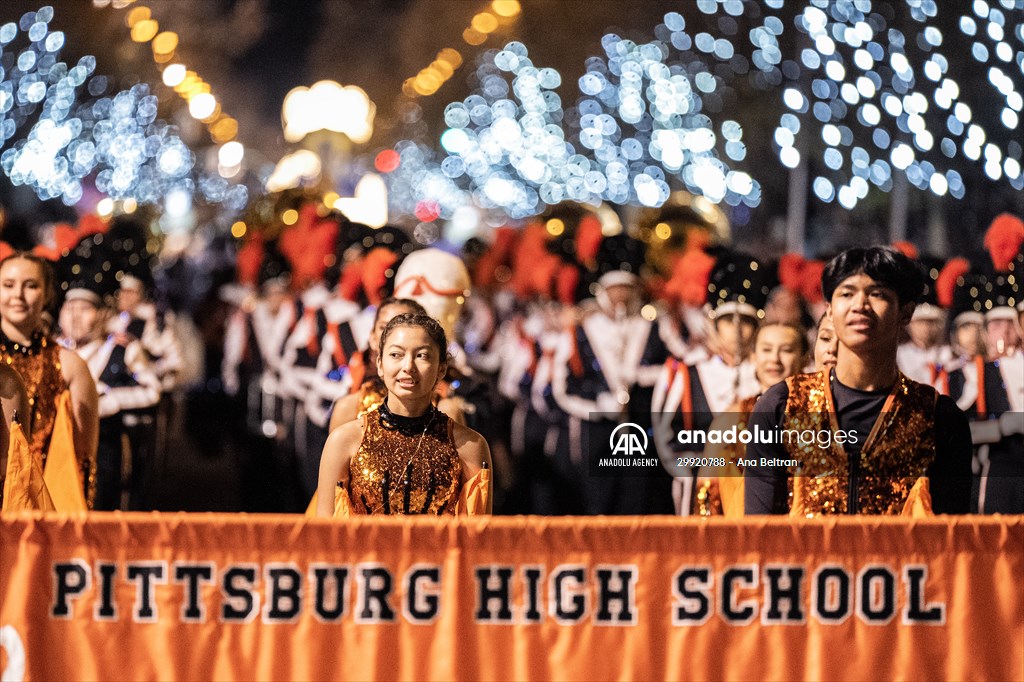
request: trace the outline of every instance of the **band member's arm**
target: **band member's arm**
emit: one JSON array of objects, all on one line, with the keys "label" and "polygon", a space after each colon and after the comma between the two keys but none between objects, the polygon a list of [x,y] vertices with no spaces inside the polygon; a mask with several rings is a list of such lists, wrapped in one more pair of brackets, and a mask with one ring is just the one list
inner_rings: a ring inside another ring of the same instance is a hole
[{"label": "band member's arm", "polygon": [[81,464],[87,485],[87,501],[91,509],[95,491],[95,478],[99,429],[98,395],[95,382],[85,362],[73,351],[61,349],[60,357],[63,375],[68,384],[71,400],[73,428],[73,443],[76,456]]},{"label": "band member's arm", "polygon": [[349,480],[349,463],[361,444],[363,432],[363,422],[351,421],[331,432],[327,439],[321,456],[318,481],[316,516],[320,518],[333,518],[335,510],[336,486],[347,488]]},{"label": "band member's arm", "polygon": [[[781,466],[761,466],[762,460],[785,459],[789,456],[782,445],[775,443],[770,444],[753,441],[747,445],[745,459],[749,462],[744,469],[744,509],[746,515],[771,514],[783,514],[788,512],[788,473],[786,468]],[[782,424],[783,414],[788,397],[788,386],[783,382],[772,387],[758,400],[748,421],[748,430],[755,431],[755,427],[763,434],[774,434],[778,425]]]},{"label": "band member's arm", "polygon": [[927,472],[932,499],[932,505],[934,513],[963,514],[970,511],[972,472],[971,466],[972,452],[971,433],[967,417],[956,405],[950,397],[940,395],[936,405],[935,426],[936,457]]},{"label": "band member's arm", "polygon": [[125,363],[132,378],[132,384],[112,387],[96,384],[99,394],[99,413],[101,417],[111,416],[124,410],[148,408],[155,405],[160,401],[161,386],[160,381],[140,343],[132,340],[128,345],[125,352]]}]

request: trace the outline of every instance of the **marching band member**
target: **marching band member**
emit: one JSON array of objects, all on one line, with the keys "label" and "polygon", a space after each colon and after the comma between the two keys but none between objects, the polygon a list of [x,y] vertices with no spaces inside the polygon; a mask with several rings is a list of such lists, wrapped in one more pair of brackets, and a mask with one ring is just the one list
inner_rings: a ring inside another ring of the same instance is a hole
[{"label": "marching band member", "polygon": [[[979,472],[977,505],[981,513],[1024,513],[1024,378],[1024,351],[1022,347],[1022,333],[1016,308],[1022,298],[1019,276],[1024,259],[1018,255],[1024,240],[1024,221],[1005,214],[995,220],[985,236],[995,271],[972,281],[977,311],[984,311],[985,342],[989,353],[987,361],[979,354],[950,377],[951,395],[971,418],[971,431]],[[1007,248],[996,247],[1002,242]]]},{"label": "marching band member", "polygon": [[[748,460],[758,461],[744,469],[745,514],[786,513],[799,517],[826,514],[896,514],[913,512],[966,513],[970,500],[970,437],[966,419],[949,397],[938,395],[932,387],[910,381],[896,367],[896,352],[900,335],[924,289],[924,274],[914,260],[889,247],[845,250],[828,264],[823,274],[822,287],[839,342],[835,370],[795,375],[767,390],[755,406],[748,423],[755,431],[777,433],[782,429],[814,432],[813,440],[752,441],[747,447]],[[821,442],[821,432],[830,433],[826,444]]]},{"label": "marching band member", "polygon": [[322,347],[321,342],[327,330],[327,321],[324,308],[332,299],[331,293],[322,281],[316,281],[301,292],[295,300],[295,323],[288,336],[282,352],[279,391],[284,409],[284,422],[290,426],[289,444],[296,458],[304,496],[311,496],[315,488],[314,471],[318,462],[319,451],[310,451],[310,422],[306,413],[306,398],[322,369],[319,365]]},{"label": "marching band member", "polygon": [[[112,311],[102,298],[103,292],[86,286],[92,278],[90,270],[83,270],[83,280],[69,283],[59,315],[62,345],[76,352],[86,363],[95,381],[99,396],[99,436],[95,509],[108,510],[124,508],[141,509],[144,490],[154,453],[138,448],[139,440],[131,444],[130,463],[121,461],[124,450],[123,440],[128,441],[124,419],[126,412],[154,407],[159,402],[161,385],[140,342],[131,336],[105,333],[106,318]],[[127,467],[131,472],[127,489],[122,491],[122,472]]]},{"label": "marching band member", "polygon": [[[756,260],[747,256],[723,252],[714,263],[704,287],[709,299],[706,306],[711,357],[690,363],[686,358],[671,357],[666,363],[656,383],[651,407],[656,447],[666,469],[676,477],[672,493],[677,513],[688,516],[693,508],[694,480],[692,471],[679,469],[676,465],[684,450],[674,436],[681,429],[707,429],[716,413],[724,413],[733,405],[760,392],[754,366],[750,359],[755,336],[771,287],[771,276],[768,269]],[[691,259],[683,258],[677,267],[687,267]]]},{"label": "marching band member", "polygon": [[279,408],[280,365],[285,341],[295,322],[295,305],[289,294],[290,267],[273,242],[264,245],[261,240],[253,239],[239,251],[239,279],[249,285],[230,288],[234,296],[226,297],[224,288],[221,295],[236,308],[229,319],[225,334],[222,373],[225,388],[229,394],[243,393],[246,399],[247,415],[250,431],[272,439],[285,431]]},{"label": "marching band member", "polygon": [[948,376],[956,359],[949,345],[943,342],[947,320],[946,312],[938,300],[937,284],[942,268],[941,263],[929,258],[928,262],[922,261],[926,269],[926,288],[922,302],[917,305],[907,326],[908,341],[901,343],[897,350],[897,364],[901,372],[914,381],[929,385],[944,395],[949,395]]},{"label": "marching band member", "polygon": [[583,306],[581,319],[563,333],[553,364],[553,395],[560,408],[568,415],[565,444],[583,486],[585,510],[589,514],[663,513],[667,510],[669,481],[658,472],[658,476],[630,478],[597,476],[590,466],[595,463],[600,452],[591,452],[590,445],[606,444],[621,418],[626,417],[644,427],[649,418],[630,403],[639,392],[638,403],[647,406],[649,392],[667,354],[658,326],[641,314],[642,300],[639,273],[644,261],[643,242],[622,234],[606,238],[601,242],[595,301]]}]

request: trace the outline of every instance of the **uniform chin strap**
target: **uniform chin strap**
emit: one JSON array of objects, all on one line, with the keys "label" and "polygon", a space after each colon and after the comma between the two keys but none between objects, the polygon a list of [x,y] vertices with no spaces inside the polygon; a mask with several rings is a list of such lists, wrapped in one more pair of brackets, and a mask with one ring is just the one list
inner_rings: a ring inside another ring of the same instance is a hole
[{"label": "uniform chin strap", "polygon": [[[428,292],[441,296],[453,297],[466,294],[464,289],[436,289],[427,279],[425,275],[413,275],[396,284],[395,288],[396,294],[401,291],[402,295],[417,296]],[[412,285],[413,289],[409,292],[405,294],[405,289],[408,285]]]}]

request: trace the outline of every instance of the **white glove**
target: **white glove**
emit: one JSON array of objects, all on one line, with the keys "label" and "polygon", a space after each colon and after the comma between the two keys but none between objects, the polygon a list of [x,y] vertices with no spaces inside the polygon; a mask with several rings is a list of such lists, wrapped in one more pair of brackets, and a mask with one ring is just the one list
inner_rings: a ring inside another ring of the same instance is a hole
[{"label": "white glove", "polygon": [[997,420],[988,420],[984,421],[975,421],[970,424],[972,443],[976,446],[984,444],[990,444],[999,442],[1002,437],[1000,431],[1000,422]]},{"label": "white glove", "polygon": [[119,411],[119,405],[116,399],[108,393],[100,395],[98,403],[99,416],[102,418],[114,415]]},{"label": "white glove", "polygon": [[1017,434],[1024,434],[1024,413],[1020,412],[1007,412],[1000,415],[999,422],[1000,431],[1004,437]]},{"label": "white glove", "polygon": [[615,397],[614,395],[608,392],[602,392],[597,397],[596,401],[597,411],[602,414],[617,415],[622,412],[622,406]]}]

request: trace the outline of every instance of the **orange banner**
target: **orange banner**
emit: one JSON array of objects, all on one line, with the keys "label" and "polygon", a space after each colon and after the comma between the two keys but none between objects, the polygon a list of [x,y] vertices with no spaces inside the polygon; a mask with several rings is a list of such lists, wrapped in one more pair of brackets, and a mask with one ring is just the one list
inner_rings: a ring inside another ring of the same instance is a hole
[{"label": "orange banner", "polygon": [[557,518],[396,519],[356,518],[343,523],[286,516],[118,514],[97,513],[81,518],[6,513],[0,520],[0,669],[5,680],[100,679],[474,679],[1024,679],[1024,517],[938,519],[918,521],[882,518],[793,522],[787,519]]}]

